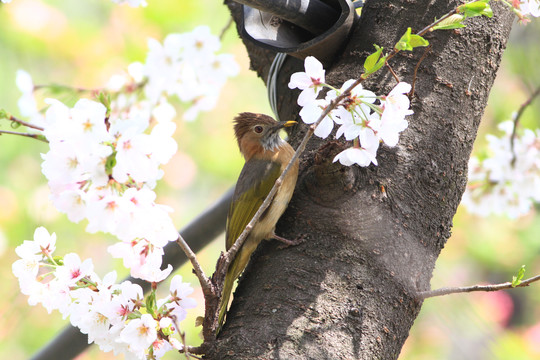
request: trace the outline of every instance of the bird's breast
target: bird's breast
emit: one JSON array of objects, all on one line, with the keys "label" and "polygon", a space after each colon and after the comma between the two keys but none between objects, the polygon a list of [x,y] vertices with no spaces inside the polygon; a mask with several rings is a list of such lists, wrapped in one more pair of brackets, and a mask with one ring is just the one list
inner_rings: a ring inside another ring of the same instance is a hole
[{"label": "bird's breast", "polygon": [[[275,225],[286,209],[290,201],[294,191],[298,175],[298,161],[296,161],[284,178],[282,184],[273,199],[271,204],[259,221],[254,227],[252,231],[253,237],[257,239],[266,239],[270,238],[274,235]],[[280,151],[275,154],[272,160],[281,163],[281,172],[284,171],[290,160],[294,154],[294,151],[290,145],[286,143],[281,147]]]}]

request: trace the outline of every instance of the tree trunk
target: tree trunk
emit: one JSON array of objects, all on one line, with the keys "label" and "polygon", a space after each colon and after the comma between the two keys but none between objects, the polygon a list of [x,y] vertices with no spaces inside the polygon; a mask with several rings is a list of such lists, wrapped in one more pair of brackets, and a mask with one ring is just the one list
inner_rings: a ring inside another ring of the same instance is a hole
[{"label": "tree trunk", "polygon": [[[301,245],[280,250],[275,242],[264,242],[256,252],[237,289],[225,326],[208,359],[397,359],[422,304],[415,297],[415,292],[427,290],[436,260],[450,234],[453,218],[466,184],[467,164],[479,124],[510,31],[513,15],[498,2],[492,2],[495,17],[467,19],[466,28],[455,31],[439,31],[426,35],[433,47],[418,68],[416,91],[412,104],[414,115],[408,117],[409,125],[395,148],[382,146],[378,154],[379,165],[366,168],[346,167],[332,163],[333,156],[349,145],[340,140],[312,138],[302,158],[298,184],[290,206],[278,224],[277,234],[293,239],[303,233],[308,238]],[[327,82],[338,87],[347,79],[360,77],[365,56],[374,51],[373,44],[383,46],[388,52],[410,25],[416,32],[457,5],[457,1],[429,0],[368,0],[345,48],[327,72]],[[303,69],[303,61],[289,57],[279,76],[278,89],[281,120],[298,118],[297,93],[286,88],[290,74]],[[414,69],[425,49],[421,48],[411,52],[403,52],[389,61],[400,79],[412,83]],[[265,81],[273,54],[246,42],[253,70]],[[388,71],[383,70],[362,85],[379,94],[387,93],[396,83]],[[301,125],[289,137],[294,148],[306,131],[306,125]],[[239,5],[229,0],[228,5],[236,21],[239,17]]]}]

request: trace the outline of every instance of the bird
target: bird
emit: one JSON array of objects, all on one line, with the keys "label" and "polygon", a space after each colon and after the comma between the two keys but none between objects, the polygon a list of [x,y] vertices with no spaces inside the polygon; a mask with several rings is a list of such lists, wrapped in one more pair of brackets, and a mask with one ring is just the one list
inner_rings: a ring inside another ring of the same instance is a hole
[{"label": "bird", "polygon": [[[226,226],[226,250],[230,249],[251,220],[292,158],[295,152],[293,148],[278,135],[281,129],[295,125],[297,121],[277,121],[268,115],[243,112],[234,118],[234,132],[240,151],[245,159],[245,164],[238,178],[228,214]],[[294,191],[298,175],[298,160],[296,160],[284,178],[281,185],[268,207],[259,220],[253,227],[247,238],[231,263],[225,277],[218,320],[217,335],[223,326],[233,285],[247,265],[251,255],[263,239],[276,239],[288,245],[293,245],[298,243],[275,235],[275,228],[276,224],[286,209]]]}]

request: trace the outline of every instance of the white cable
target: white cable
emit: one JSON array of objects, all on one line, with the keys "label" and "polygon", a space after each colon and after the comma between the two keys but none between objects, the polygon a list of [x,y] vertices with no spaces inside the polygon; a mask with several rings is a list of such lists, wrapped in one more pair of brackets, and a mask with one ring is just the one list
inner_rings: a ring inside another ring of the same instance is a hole
[{"label": "white cable", "polygon": [[274,114],[277,121],[280,121],[279,116],[277,104],[277,79],[282,66],[286,58],[287,54],[285,53],[277,53],[273,60],[271,65],[269,71],[267,79],[267,92],[270,106]]}]

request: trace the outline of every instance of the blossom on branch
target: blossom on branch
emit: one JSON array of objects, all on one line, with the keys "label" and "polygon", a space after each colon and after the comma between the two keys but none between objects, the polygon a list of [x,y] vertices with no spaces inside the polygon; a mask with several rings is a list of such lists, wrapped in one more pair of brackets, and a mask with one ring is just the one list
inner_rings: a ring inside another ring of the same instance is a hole
[{"label": "blossom on branch", "polygon": [[539,17],[540,15],[540,1],[538,0],[521,0],[519,4],[519,7],[523,15],[530,15],[534,17]]},{"label": "blossom on branch", "polygon": [[[320,121],[315,129],[314,134],[322,138],[328,137],[334,128],[334,123],[339,126],[336,132],[336,138],[344,137],[348,141],[353,141],[353,147],[345,150],[334,157],[333,161],[349,167],[354,164],[365,167],[371,164],[378,165],[376,157],[380,141],[391,147],[396,146],[399,140],[400,133],[408,127],[408,122],[405,117],[414,113],[410,108],[410,100],[406,94],[411,91],[411,85],[404,82],[399,83],[385,96],[379,96],[369,90],[365,89],[353,79],[347,80],[339,90],[324,83],[324,70],[321,63],[311,56],[305,59],[306,72],[294,73],[288,87],[293,88],[297,87],[302,90],[297,103],[302,106],[299,115],[306,124],[314,124],[333,101],[347,93],[333,109]],[[324,87],[330,88],[324,99],[317,99],[319,92]]]},{"label": "blossom on branch", "polygon": [[[169,294],[160,299],[155,299],[155,291],[147,296],[154,297],[155,301],[147,301],[140,286],[127,281],[116,284],[116,272],[109,273],[101,279],[93,270],[93,265],[90,259],[82,260],[75,253],[66,254],[63,258],[54,255],[56,234],[49,235],[45,228],[41,227],[34,232],[34,240],[27,240],[15,250],[21,258],[13,264],[13,272],[19,281],[21,291],[29,297],[28,301],[30,305],[42,304],[48,311],[57,310],[83,333],[88,335],[89,342],[94,342],[105,352],[112,351],[116,354],[123,353],[128,357],[144,360],[151,354],[156,358],[160,358],[168,351],[180,348],[178,340],[174,336],[179,330],[172,324],[177,324],[185,318],[186,310],[195,307],[195,300],[188,297],[194,290],[189,284],[182,282],[182,278],[177,275],[172,280]],[[33,265],[26,269],[27,264]]]},{"label": "blossom on branch", "polygon": [[288,86],[291,89],[297,88],[302,90],[298,98],[298,105],[303,106],[316,99],[321,89],[323,88],[325,80],[325,71],[321,63],[313,56],[306,57],[304,62],[305,72],[299,72],[292,74]]},{"label": "blossom on branch", "polygon": [[143,69],[144,81],[144,92],[151,103],[156,103],[164,96],[177,96],[181,101],[193,104],[184,115],[185,120],[194,120],[199,111],[207,111],[215,107],[219,95],[228,77],[236,76],[239,72],[239,67],[232,56],[228,54],[216,54],[221,45],[218,37],[211,34],[208,26],[199,26],[189,33],[177,34],[170,34],[164,39],[163,44],[153,39],[149,39],[148,43],[149,51]]},{"label": "blossom on branch", "polygon": [[469,177],[466,191],[463,196],[462,203],[469,212],[482,216],[495,215],[505,215],[511,218],[516,218],[529,212],[534,202],[540,201],[540,130],[533,131],[527,128],[520,134],[516,134],[512,145],[511,141],[514,125],[514,121],[505,121],[498,126],[503,133],[500,137],[492,135],[487,135],[489,155],[484,158],[472,157],[469,163]]},{"label": "blossom on branch", "polygon": [[[57,100],[48,100],[50,106],[46,113],[44,134],[49,141],[50,150],[43,157],[42,171],[48,179],[53,203],[60,211],[65,212],[70,220],[77,222],[83,219],[88,219],[87,231],[92,232],[102,231],[111,233],[130,246],[141,242],[152,247],[154,253],[178,237],[177,230],[169,216],[171,209],[155,203],[156,196],[153,190],[155,183],[162,175],[159,165],[166,164],[178,148],[172,136],[176,125],[171,121],[175,110],[162,104],[155,109],[153,118],[144,107],[140,112],[132,108],[129,114],[112,112],[108,115],[104,105],[90,100],[82,99],[77,102],[73,108],[69,108]],[[131,273],[155,282],[161,265],[160,260],[144,264],[128,261],[134,267]],[[128,251],[117,254],[123,257],[130,256]],[[149,134],[150,120],[155,124]]]}]

